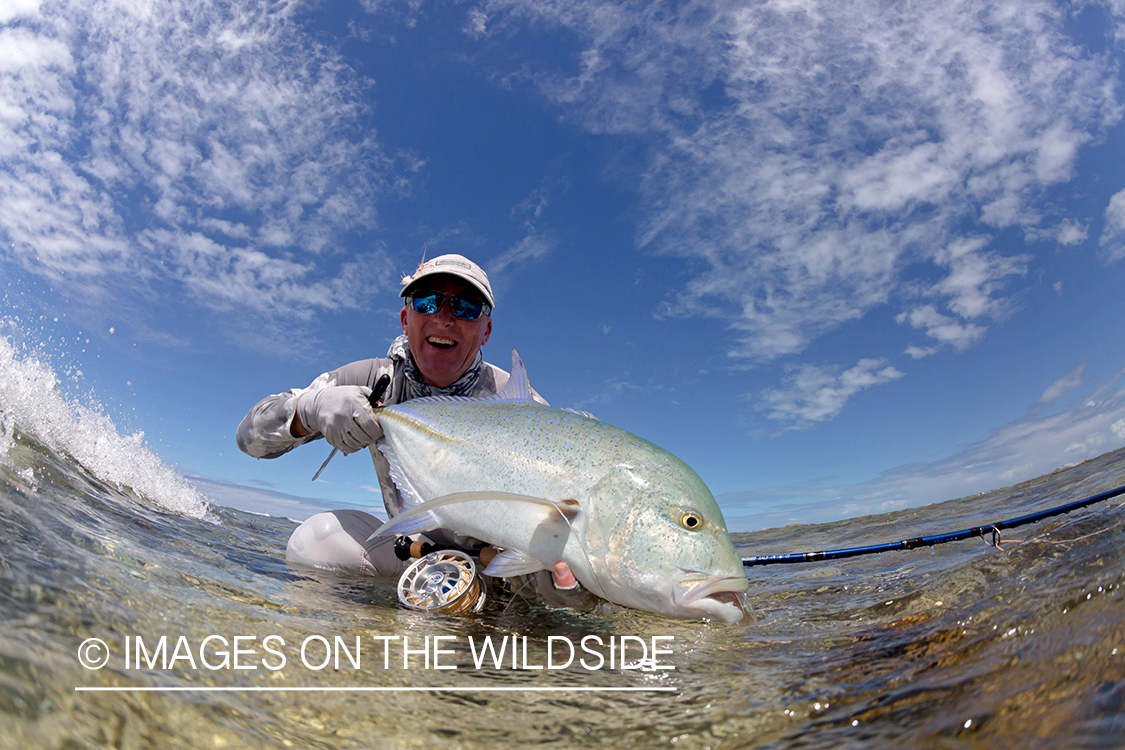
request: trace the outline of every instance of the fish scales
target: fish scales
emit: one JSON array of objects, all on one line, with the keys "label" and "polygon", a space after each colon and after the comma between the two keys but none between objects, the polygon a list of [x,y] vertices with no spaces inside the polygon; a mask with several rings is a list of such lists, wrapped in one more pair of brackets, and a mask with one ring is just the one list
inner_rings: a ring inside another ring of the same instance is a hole
[{"label": "fish scales", "polygon": [[[425,482],[424,499],[457,492],[496,489],[560,500],[594,483],[608,468],[625,461],[627,454],[622,437],[632,438],[635,448],[650,444],[637,437],[582,416],[535,403],[434,403],[412,406],[409,402],[384,411],[379,418],[387,432],[387,421],[400,423],[404,429],[391,428],[387,433],[402,466],[410,464],[409,475]],[[599,446],[596,456],[583,446],[593,443]],[[553,433],[548,441],[542,436]]]}]

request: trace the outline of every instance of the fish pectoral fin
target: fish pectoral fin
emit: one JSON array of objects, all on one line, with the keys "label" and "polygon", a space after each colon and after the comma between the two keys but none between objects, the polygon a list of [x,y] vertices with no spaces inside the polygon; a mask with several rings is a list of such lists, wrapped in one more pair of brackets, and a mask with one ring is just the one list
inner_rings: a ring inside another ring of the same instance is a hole
[{"label": "fish pectoral fin", "polygon": [[528,574],[547,569],[549,567],[527,553],[513,549],[508,549],[494,557],[481,574],[494,577],[509,577]]},{"label": "fish pectoral fin", "polygon": [[[434,498],[418,505],[396,516],[381,527],[369,539],[382,535],[419,533],[437,528],[447,528],[436,513],[440,508],[454,504],[480,502],[510,502],[522,504],[526,508],[538,506],[538,510],[542,510],[544,522],[561,517],[568,520],[576,516],[580,510],[580,505],[576,500],[570,499],[555,501],[537,497],[513,493],[497,492],[464,492],[450,494]],[[452,531],[459,532],[454,527]]]},{"label": "fish pectoral fin", "polygon": [[406,535],[424,532],[441,527],[441,523],[437,516],[424,506],[415,506],[415,508],[400,514],[384,524],[376,531],[368,537],[368,541],[380,536],[392,534]]}]

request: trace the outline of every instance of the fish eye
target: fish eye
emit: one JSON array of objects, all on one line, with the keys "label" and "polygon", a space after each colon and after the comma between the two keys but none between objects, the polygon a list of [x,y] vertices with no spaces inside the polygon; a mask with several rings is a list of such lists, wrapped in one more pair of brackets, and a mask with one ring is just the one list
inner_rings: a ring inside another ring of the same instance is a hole
[{"label": "fish eye", "polygon": [[691,531],[697,531],[703,527],[704,521],[701,515],[694,511],[685,511],[680,514],[679,523],[685,529]]}]

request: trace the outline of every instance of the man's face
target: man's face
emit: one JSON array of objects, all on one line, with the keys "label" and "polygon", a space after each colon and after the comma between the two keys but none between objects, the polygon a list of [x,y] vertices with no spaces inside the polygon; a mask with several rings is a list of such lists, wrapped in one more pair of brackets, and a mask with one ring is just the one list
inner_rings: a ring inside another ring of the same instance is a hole
[{"label": "man's face", "polygon": [[491,331],[491,317],[482,314],[477,320],[471,321],[457,318],[452,314],[448,298],[452,294],[480,299],[481,295],[471,284],[453,276],[435,275],[418,284],[411,294],[434,290],[445,294],[447,298],[436,314],[428,315],[415,312],[408,300],[401,313],[402,326],[415,362],[425,382],[436,387],[446,387],[456,382],[472,364],[479,348],[487,342]]}]

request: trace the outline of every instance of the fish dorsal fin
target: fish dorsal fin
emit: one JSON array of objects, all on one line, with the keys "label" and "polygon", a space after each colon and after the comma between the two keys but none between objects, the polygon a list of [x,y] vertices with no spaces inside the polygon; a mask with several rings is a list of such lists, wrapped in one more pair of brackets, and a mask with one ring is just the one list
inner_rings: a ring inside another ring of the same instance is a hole
[{"label": "fish dorsal fin", "polygon": [[524,364],[517,350],[513,349],[511,373],[507,384],[493,398],[498,401],[529,401],[533,398],[530,384]]},{"label": "fish dorsal fin", "polygon": [[540,506],[543,514],[543,522],[561,517],[568,519],[573,518],[580,510],[578,503],[573,500],[554,501],[543,498],[504,492],[462,492],[437,497],[413,507],[396,516],[381,527],[368,540],[380,535],[397,534],[413,534],[444,527],[439,511],[442,507],[458,503],[487,502],[501,501],[519,503],[529,506]]}]

